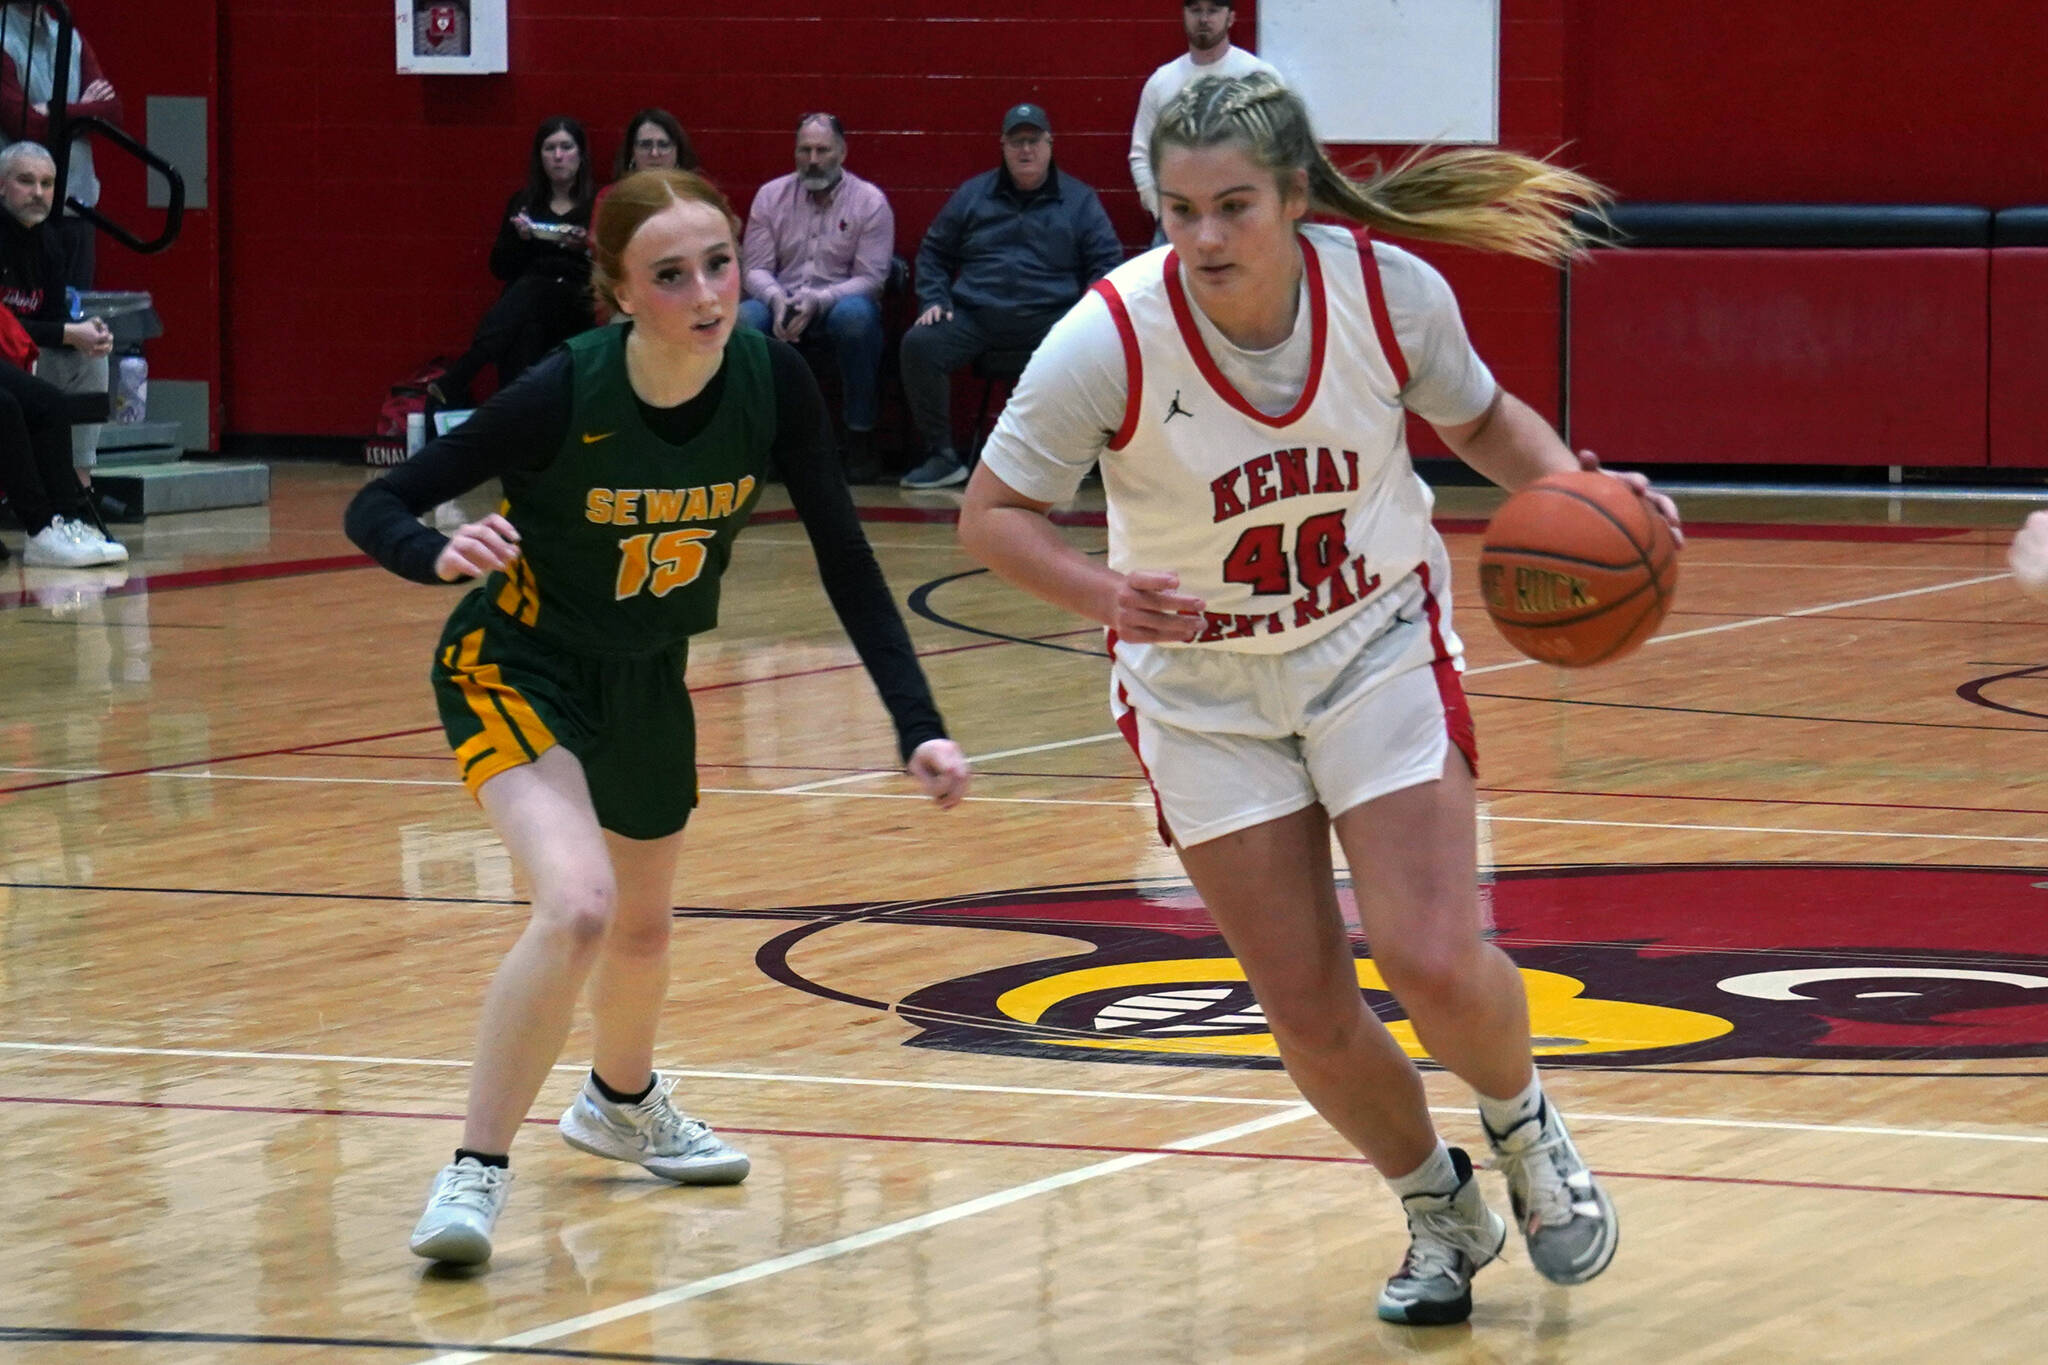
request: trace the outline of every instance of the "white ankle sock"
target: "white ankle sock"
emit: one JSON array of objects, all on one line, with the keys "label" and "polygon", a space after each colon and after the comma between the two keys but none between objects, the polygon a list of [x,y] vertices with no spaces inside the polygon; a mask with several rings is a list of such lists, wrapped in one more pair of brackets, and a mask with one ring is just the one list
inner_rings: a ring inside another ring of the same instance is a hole
[{"label": "white ankle sock", "polygon": [[1433,1153],[1416,1169],[1400,1177],[1387,1177],[1387,1183],[1400,1199],[1417,1194],[1447,1194],[1455,1191],[1459,1183],[1447,1145],[1439,1138]]},{"label": "white ankle sock", "polygon": [[1497,1099],[1475,1092],[1478,1109],[1487,1130],[1495,1136],[1504,1136],[1518,1125],[1537,1116],[1542,1109],[1543,1095],[1539,1074],[1532,1073],[1532,1079],[1519,1095],[1506,1099]]}]

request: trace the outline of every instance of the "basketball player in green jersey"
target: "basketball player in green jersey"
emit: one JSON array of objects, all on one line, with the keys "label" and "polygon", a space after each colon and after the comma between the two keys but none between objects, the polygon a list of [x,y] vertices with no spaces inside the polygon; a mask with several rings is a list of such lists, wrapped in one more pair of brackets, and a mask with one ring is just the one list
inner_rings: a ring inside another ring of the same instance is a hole
[{"label": "basketball player in green jersey", "polygon": [[[589,982],[594,1038],[592,1072],[559,1127],[569,1144],[685,1184],[733,1184],[748,1174],[748,1159],[674,1106],[652,1063],[654,1034],[667,983],[671,895],[685,821],[696,801],[694,731],[684,675],[689,637],[717,624],[721,575],[773,459],[813,545],[827,591],[892,717],[908,772],[942,808],[958,804],[969,782],[965,759],[947,736],[891,596],[862,532],[826,435],[823,403],[807,365],[790,347],[735,325],[740,279],[737,220],[716,188],[690,172],[655,170],[627,177],[606,200],[596,226],[595,289],[630,325],[588,331],[532,368],[459,428],[365,488],[347,512],[350,537],[392,571],[420,582],[484,579],[455,607],[434,658],[435,695],[462,775],[533,887],[531,920],[486,991],[461,1147],[437,1178],[410,1248],[432,1261],[482,1263],[510,1185],[509,1147],[565,1042],[577,998]],[[494,476],[503,481],[505,508],[444,537],[416,517]]]}]

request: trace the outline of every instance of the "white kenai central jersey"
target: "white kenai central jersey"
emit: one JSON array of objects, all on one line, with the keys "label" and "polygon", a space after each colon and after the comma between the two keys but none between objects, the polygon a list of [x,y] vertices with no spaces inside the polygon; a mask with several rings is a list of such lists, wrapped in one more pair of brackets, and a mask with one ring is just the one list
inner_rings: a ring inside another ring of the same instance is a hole
[{"label": "white kenai central jersey", "polygon": [[1434,498],[1409,461],[1401,393],[1409,379],[1385,301],[1373,247],[1365,231],[1309,224],[1301,227],[1311,353],[1306,383],[1292,411],[1266,417],[1232,385],[1208,352],[1172,250],[1154,250],[1123,265],[1093,287],[1108,306],[1122,340],[1128,381],[1124,421],[1100,459],[1108,506],[1109,566],[1118,571],[1175,570],[1183,591],[1205,599],[1208,624],[1194,646],[1258,653],[1280,653],[1310,642],[1444,551],[1430,520]]}]

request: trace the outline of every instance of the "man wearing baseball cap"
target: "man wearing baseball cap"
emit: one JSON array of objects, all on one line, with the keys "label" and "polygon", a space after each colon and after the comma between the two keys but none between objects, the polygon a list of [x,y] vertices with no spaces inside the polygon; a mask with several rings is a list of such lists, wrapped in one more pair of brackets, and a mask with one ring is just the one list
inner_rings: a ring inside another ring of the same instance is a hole
[{"label": "man wearing baseball cap", "polygon": [[1010,108],[1001,121],[1002,164],[963,183],[930,225],[916,259],[916,286],[922,313],[903,339],[900,355],[903,388],[928,457],[901,480],[915,490],[963,484],[968,470],[953,444],[950,404],[951,373],[991,350],[1032,350],[1089,285],[1123,261],[1123,251],[1095,190],[1055,166],[1050,118],[1042,107],[1027,102]]}]

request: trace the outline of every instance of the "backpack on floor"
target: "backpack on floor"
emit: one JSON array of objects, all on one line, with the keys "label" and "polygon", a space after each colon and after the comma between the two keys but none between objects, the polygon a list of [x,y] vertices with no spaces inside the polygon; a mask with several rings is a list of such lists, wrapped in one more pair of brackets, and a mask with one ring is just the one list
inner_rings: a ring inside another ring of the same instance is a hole
[{"label": "backpack on floor", "polygon": [[428,403],[427,386],[445,375],[448,365],[447,357],[437,356],[417,368],[407,379],[391,386],[381,406],[375,433],[365,444],[365,464],[386,466],[401,463],[408,457],[408,418],[417,413],[424,419]]}]

